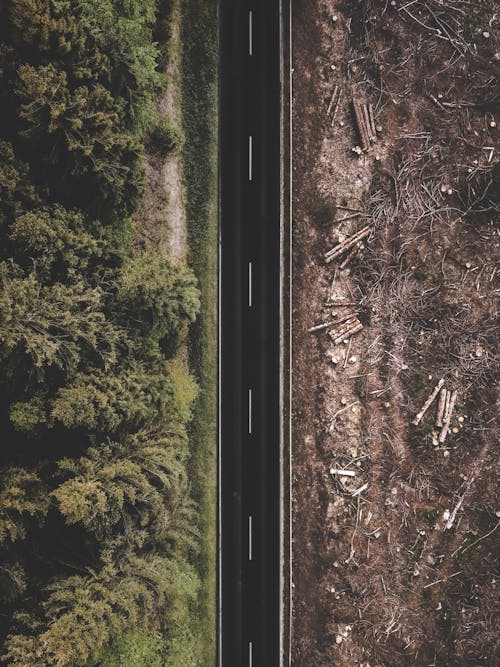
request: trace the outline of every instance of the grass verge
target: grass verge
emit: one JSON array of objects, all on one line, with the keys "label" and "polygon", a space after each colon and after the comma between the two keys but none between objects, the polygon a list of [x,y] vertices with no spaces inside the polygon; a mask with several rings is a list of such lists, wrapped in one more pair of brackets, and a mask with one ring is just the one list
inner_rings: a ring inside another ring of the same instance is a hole
[{"label": "grass verge", "polygon": [[215,0],[185,0],[182,4],[181,39],[183,45],[182,88],[182,118],[186,140],[184,148],[184,173],[186,186],[188,238],[191,264],[198,278],[201,291],[201,313],[192,331],[190,345],[190,367],[198,382],[200,390],[191,427],[192,457],[190,475],[193,496],[198,506],[200,541],[200,551],[195,565],[201,581],[201,588],[192,631],[197,640],[197,653],[199,664],[208,667],[215,664],[216,650],[216,566],[217,540],[217,396],[218,340],[217,309],[218,285],[217,145],[217,4]]}]

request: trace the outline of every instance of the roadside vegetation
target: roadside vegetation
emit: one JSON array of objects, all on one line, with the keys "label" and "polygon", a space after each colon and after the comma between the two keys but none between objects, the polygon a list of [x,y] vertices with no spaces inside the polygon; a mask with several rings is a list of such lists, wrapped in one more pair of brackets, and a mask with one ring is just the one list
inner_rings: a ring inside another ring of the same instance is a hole
[{"label": "roadside vegetation", "polygon": [[[203,256],[212,240],[216,268],[215,7],[205,8],[213,20],[211,34],[200,21],[185,31],[192,44],[201,35],[213,45],[212,94],[206,97],[212,139],[202,145],[214,157],[206,176],[206,206],[198,209],[199,244],[192,238],[194,272],[151,250],[134,250],[132,217],[144,189],[142,154],[144,143],[158,141],[159,151],[182,150],[183,135],[155,115],[153,100],[162,85],[161,62],[167,42],[171,2],[161,6],[159,27],[157,0],[128,0],[10,0],[0,6],[0,99],[3,120],[0,129],[0,424],[4,440],[0,456],[0,638],[2,662],[14,667],[65,666],[185,667],[212,664],[199,656],[213,655],[215,629],[215,529],[216,281],[209,287],[199,281],[216,279],[216,272]],[[187,340],[201,307],[203,314],[194,334],[192,377],[176,359],[176,352]],[[197,174],[188,168],[193,148],[186,147],[186,180]],[[190,219],[202,202],[190,196]],[[187,121],[188,141],[199,135]],[[162,29],[166,42],[155,44]],[[196,61],[192,54],[185,71]]]},{"label": "roadside vegetation", "polygon": [[190,430],[193,455],[190,461],[189,472],[193,497],[198,507],[198,525],[200,547],[195,566],[200,578],[201,586],[196,613],[196,628],[200,665],[215,664],[216,648],[217,465],[217,395],[214,390],[218,381],[218,327],[217,323],[218,283],[217,136],[217,4],[211,0],[185,0],[182,4],[182,41],[183,45],[182,110],[185,137],[184,156],[184,168],[186,181],[188,238],[191,255],[191,263],[200,287],[200,315],[191,329],[190,368],[199,385],[199,397],[195,405]]}]

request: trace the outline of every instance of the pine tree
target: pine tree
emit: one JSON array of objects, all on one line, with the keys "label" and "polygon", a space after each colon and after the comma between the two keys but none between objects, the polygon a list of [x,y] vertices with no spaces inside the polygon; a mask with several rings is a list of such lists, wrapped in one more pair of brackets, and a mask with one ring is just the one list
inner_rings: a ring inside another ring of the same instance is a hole
[{"label": "pine tree", "polygon": [[49,368],[55,367],[67,374],[74,373],[89,354],[105,367],[116,359],[117,347],[127,344],[127,338],[123,331],[107,320],[102,310],[103,297],[102,290],[89,288],[81,281],[67,285],[59,283],[45,287],[40,284],[34,272],[24,277],[18,266],[0,262],[0,340],[2,344],[0,350],[1,374],[6,380],[21,371],[41,381]]},{"label": "pine tree", "polygon": [[0,543],[7,540],[14,541],[26,537],[25,519],[29,517],[39,520],[43,518],[49,509],[50,502],[47,489],[43,483],[38,472],[18,467],[12,467],[0,470]]},{"label": "pine tree", "polygon": [[180,338],[188,325],[194,321],[199,310],[199,293],[194,275],[191,270],[183,266],[173,264],[167,259],[157,254],[143,252],[132,255],[125,264],[117,280],[117,303],[121,315],[128,326],[153,354],[161,348],[169,357],[175,352]]}]

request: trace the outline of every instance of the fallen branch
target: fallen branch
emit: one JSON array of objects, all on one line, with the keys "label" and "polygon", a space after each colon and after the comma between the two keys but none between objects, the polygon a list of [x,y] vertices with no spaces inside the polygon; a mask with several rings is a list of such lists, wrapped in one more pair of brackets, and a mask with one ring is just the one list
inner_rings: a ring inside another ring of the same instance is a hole
[{"label": "fallen branch", "polygon": [[453,510],[445,526],[446,531],[447,530],[451,529],[456,518],[456,516],[461,507],[468,492],[471,486],[475,480],[476,475],[474,473],[471,477],[467,483],[463,493],[460,497]]},{"label": "fallen branch", "polygon": [[415,417],[412,422],[414,425],[418,425],[432,403],[440,390],[444,383],[444,379],[442,377],[429,396],[420,410]]},{"label": "fallen branch", "polygon": [[345,411],[359,404],[359,400],[356,400],[356,401],[348,405],[341,408],[335,412],[331,419],[330,424],[333,424],[334,421],[338,415],[339,415]]}]

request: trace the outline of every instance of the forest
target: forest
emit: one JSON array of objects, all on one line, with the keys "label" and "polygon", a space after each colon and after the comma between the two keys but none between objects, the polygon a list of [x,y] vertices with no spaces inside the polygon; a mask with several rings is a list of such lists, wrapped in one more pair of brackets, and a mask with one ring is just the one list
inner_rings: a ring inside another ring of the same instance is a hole
[{"label": "forest", "polygon": [[[117,665],[194,665],[187,625],[182,620],[184,605],[195,601],[200,579],[192,563],[197,547],[197,518],[189,482],[189,423],[198,389],[194,378],[174,359],[200,309],[199,284],[192,270],[135,243],[132,218],[145,184],[141,160],[145,143],[152,137],[167,151],[175,139],[155,113],[154,98],[161,85],[162,25],[156,0],[7,0],[0,5],[0,326],[0,429],[0,625],[1,661],[13,667]],[[128,663],[115,656],[128,654]]]}]

